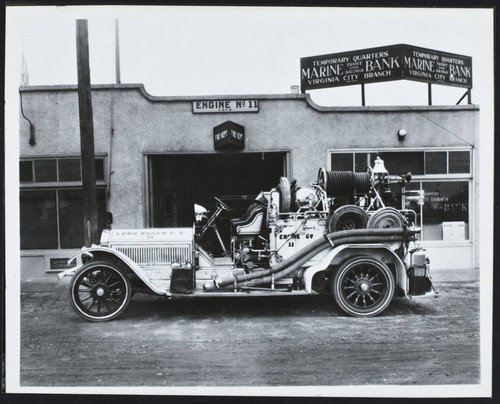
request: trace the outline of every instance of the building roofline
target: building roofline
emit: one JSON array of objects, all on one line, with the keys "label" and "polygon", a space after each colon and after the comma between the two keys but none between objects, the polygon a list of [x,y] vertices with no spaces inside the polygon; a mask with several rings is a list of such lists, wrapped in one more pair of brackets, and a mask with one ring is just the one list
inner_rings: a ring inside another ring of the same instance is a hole
[{"label": "building roofline", "polygon": [[[274,99],[306,99],[306,94],[297,93],[275,94],[239,94],[217,95],[204,95],[182,96],[154,96],[147,92],[143,84],[137,83],[129,83],[125,84],[98,84],[90,86],[92,90],[139,90],[146,99],[153,101],[186,101],[209,100],[236,99]],[[51,91],[77,91],[77,85],[44,85],[42,86],[22,86],[18,89],[22,92]]]},{"label": "building roofline", "polygon": [[479,110],[479,105],[474,104],[454,105],[401,105],[379,106],[322,106],[315,103],[311,98],[310,93],[306,94],[306,101],[311,107],[320,112],[400,112],[423,111],[445,111],[468,110]]},{"label": "building roofline", "polygon": [[[204,100],[225,100],[230,99],[234,100],[243,99],[272,100],[305,100],[310,107],[319,112],[387,112],[436,111],[473,110],[479,110],[479,106],[475,104],[455,105],[426,105],[406,106],[402,105],[388,106],[322,106],[315,103],[312,99],[309,93],[264,94],[246,94],[183,96],[155,96],[148,93],[142,83],[128,83],[126,84],[97,84],[91,86],[92,90],[137,90],[148,100],[154,102],[188,102]],[[42,85],[40,86],[23,86],[19,87],[19,91],[24,93],[28,92],[59,91],[78,91],[78,85]]]}]

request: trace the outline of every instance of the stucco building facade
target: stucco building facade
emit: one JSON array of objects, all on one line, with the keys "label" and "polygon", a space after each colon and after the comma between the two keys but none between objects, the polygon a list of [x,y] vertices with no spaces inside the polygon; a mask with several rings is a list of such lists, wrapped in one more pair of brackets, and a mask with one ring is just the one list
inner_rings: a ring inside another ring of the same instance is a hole
[{"label": "stucco building facade", "polygon": [[[475,105],[391,107],[324,107],[315,104],[308,94],[207,96],[197,97],[157,97],[148,94],[141,84],[93,85],[92,95],[100,227],[104,226],[104,211],[113,212],[113,227],[164,227],[187,224],[192,217],[192,202],[210,205],[213,196],[254,195],[277,184],[280,176],[296,179],[298,184],[305,185],[316,179],[319,168],[363,171],[377,153],[383,158],[390,173],[395,175],[412,170],[413,178],[408,189],[416,192],[410,202],[422,221],[422,240],[435,270],[478,269],[479,222],[478,217],[480,186],[476,158],[479,148],[479,107]],[[80,139],[77,86],[21,87],[22,107],[20,122],[21,273],[23,278],[51,277],[65,265],[65,260],[81,247],[81,202]],[[214,141],[214,129],[228,120],[244,128],[244,146],[236,150],[218,150]],[[401,128],[407,132],[406,137],[397,136]],[[250,108],[234,108],[237,103]],[[208,101],[228,101],[223,104]]]}]

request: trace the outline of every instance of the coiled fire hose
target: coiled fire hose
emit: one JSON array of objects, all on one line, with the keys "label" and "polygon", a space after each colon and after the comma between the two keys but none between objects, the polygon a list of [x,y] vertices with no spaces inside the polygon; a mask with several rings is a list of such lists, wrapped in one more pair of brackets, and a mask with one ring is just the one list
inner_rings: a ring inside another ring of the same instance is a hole
[{"label": "coiled fire hose", "polygon": [[323,187],[323,188],[329,197],[336,196],[350,196],[354,190],[359,193],[365,193],[369,191],[372,185],[370,173],[362,172],[361,173],[349,171],[328,171],[323,168],[321,168],[318,173],[318,181]]},{"label": "coiled fire hose", "polygon": [[[318,253],[329,247],[352,243],[382,242],[395,241],[402,241],[408,232],[407,228],[391,228],[389,229],[360,229],[337,231],[326,235],[322,238],[314,241],[301,250],[282,262],[272,268],[266,269],[261,269],[248,274],[231,276],[225,279],[217,277],[214,281],[214,287],[219,288],[229,285],[242,286],[252,286],[270,283],[274,280],[281,278],[293,272]],[[205,290],[208,291],[213,288],[205,284]]]}]

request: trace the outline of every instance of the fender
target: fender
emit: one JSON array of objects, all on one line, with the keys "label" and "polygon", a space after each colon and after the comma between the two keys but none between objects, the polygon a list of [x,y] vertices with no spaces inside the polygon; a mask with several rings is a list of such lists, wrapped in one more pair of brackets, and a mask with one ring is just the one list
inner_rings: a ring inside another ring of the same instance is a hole
[{"label": "fender", "polygon": [[104,252],[115,256],[120,259],[123,263],[127,265],[129,269],[135,273],[144,283],[148,287],[155,293],[161,295],[168,295],[170,294],[163,289],[157,288],[150,280],[144,271],[134,262],[128,257],[122,253],[109,247],[97,246],[83,249],[77,253],[68,260],[69,265],[73,260],[77,259],[77,265],[58,274],[58,277],[69,276],[73,275],[83,264],[81,260],[81,255],[86,255],[93,257],[93,252]]},{"label": "fender", "polygon": [[404,263],[401,260],[388,246],[379,244],[347,244],[345,245],[341,245],[332,249],[318,262],[305,270],[303,276],[305,287],[307,293],[312,293],[312,280],[314,275],[319,272],[324,270],[334,263],[339,263],[349,257],[374,251],[391,257],[395,265],[396,273],[396,277],[395,281],[397,286],[403,291],[405,296],[407,297],[407,277]]}]

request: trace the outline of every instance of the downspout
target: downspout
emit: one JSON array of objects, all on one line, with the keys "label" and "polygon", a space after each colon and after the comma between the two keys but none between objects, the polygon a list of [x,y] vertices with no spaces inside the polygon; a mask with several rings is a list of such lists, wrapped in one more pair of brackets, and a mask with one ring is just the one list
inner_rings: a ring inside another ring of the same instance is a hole
[{"label": "downspout", "polygon": [[33,123],[26,117],[23,110],[22,95],[21,91],[19,89],[20,101],[20,105],[21,113],[24,119],[29,122],[30,131],[29,144],[32,146],[36,144],[35,135],[35,127]]}]

